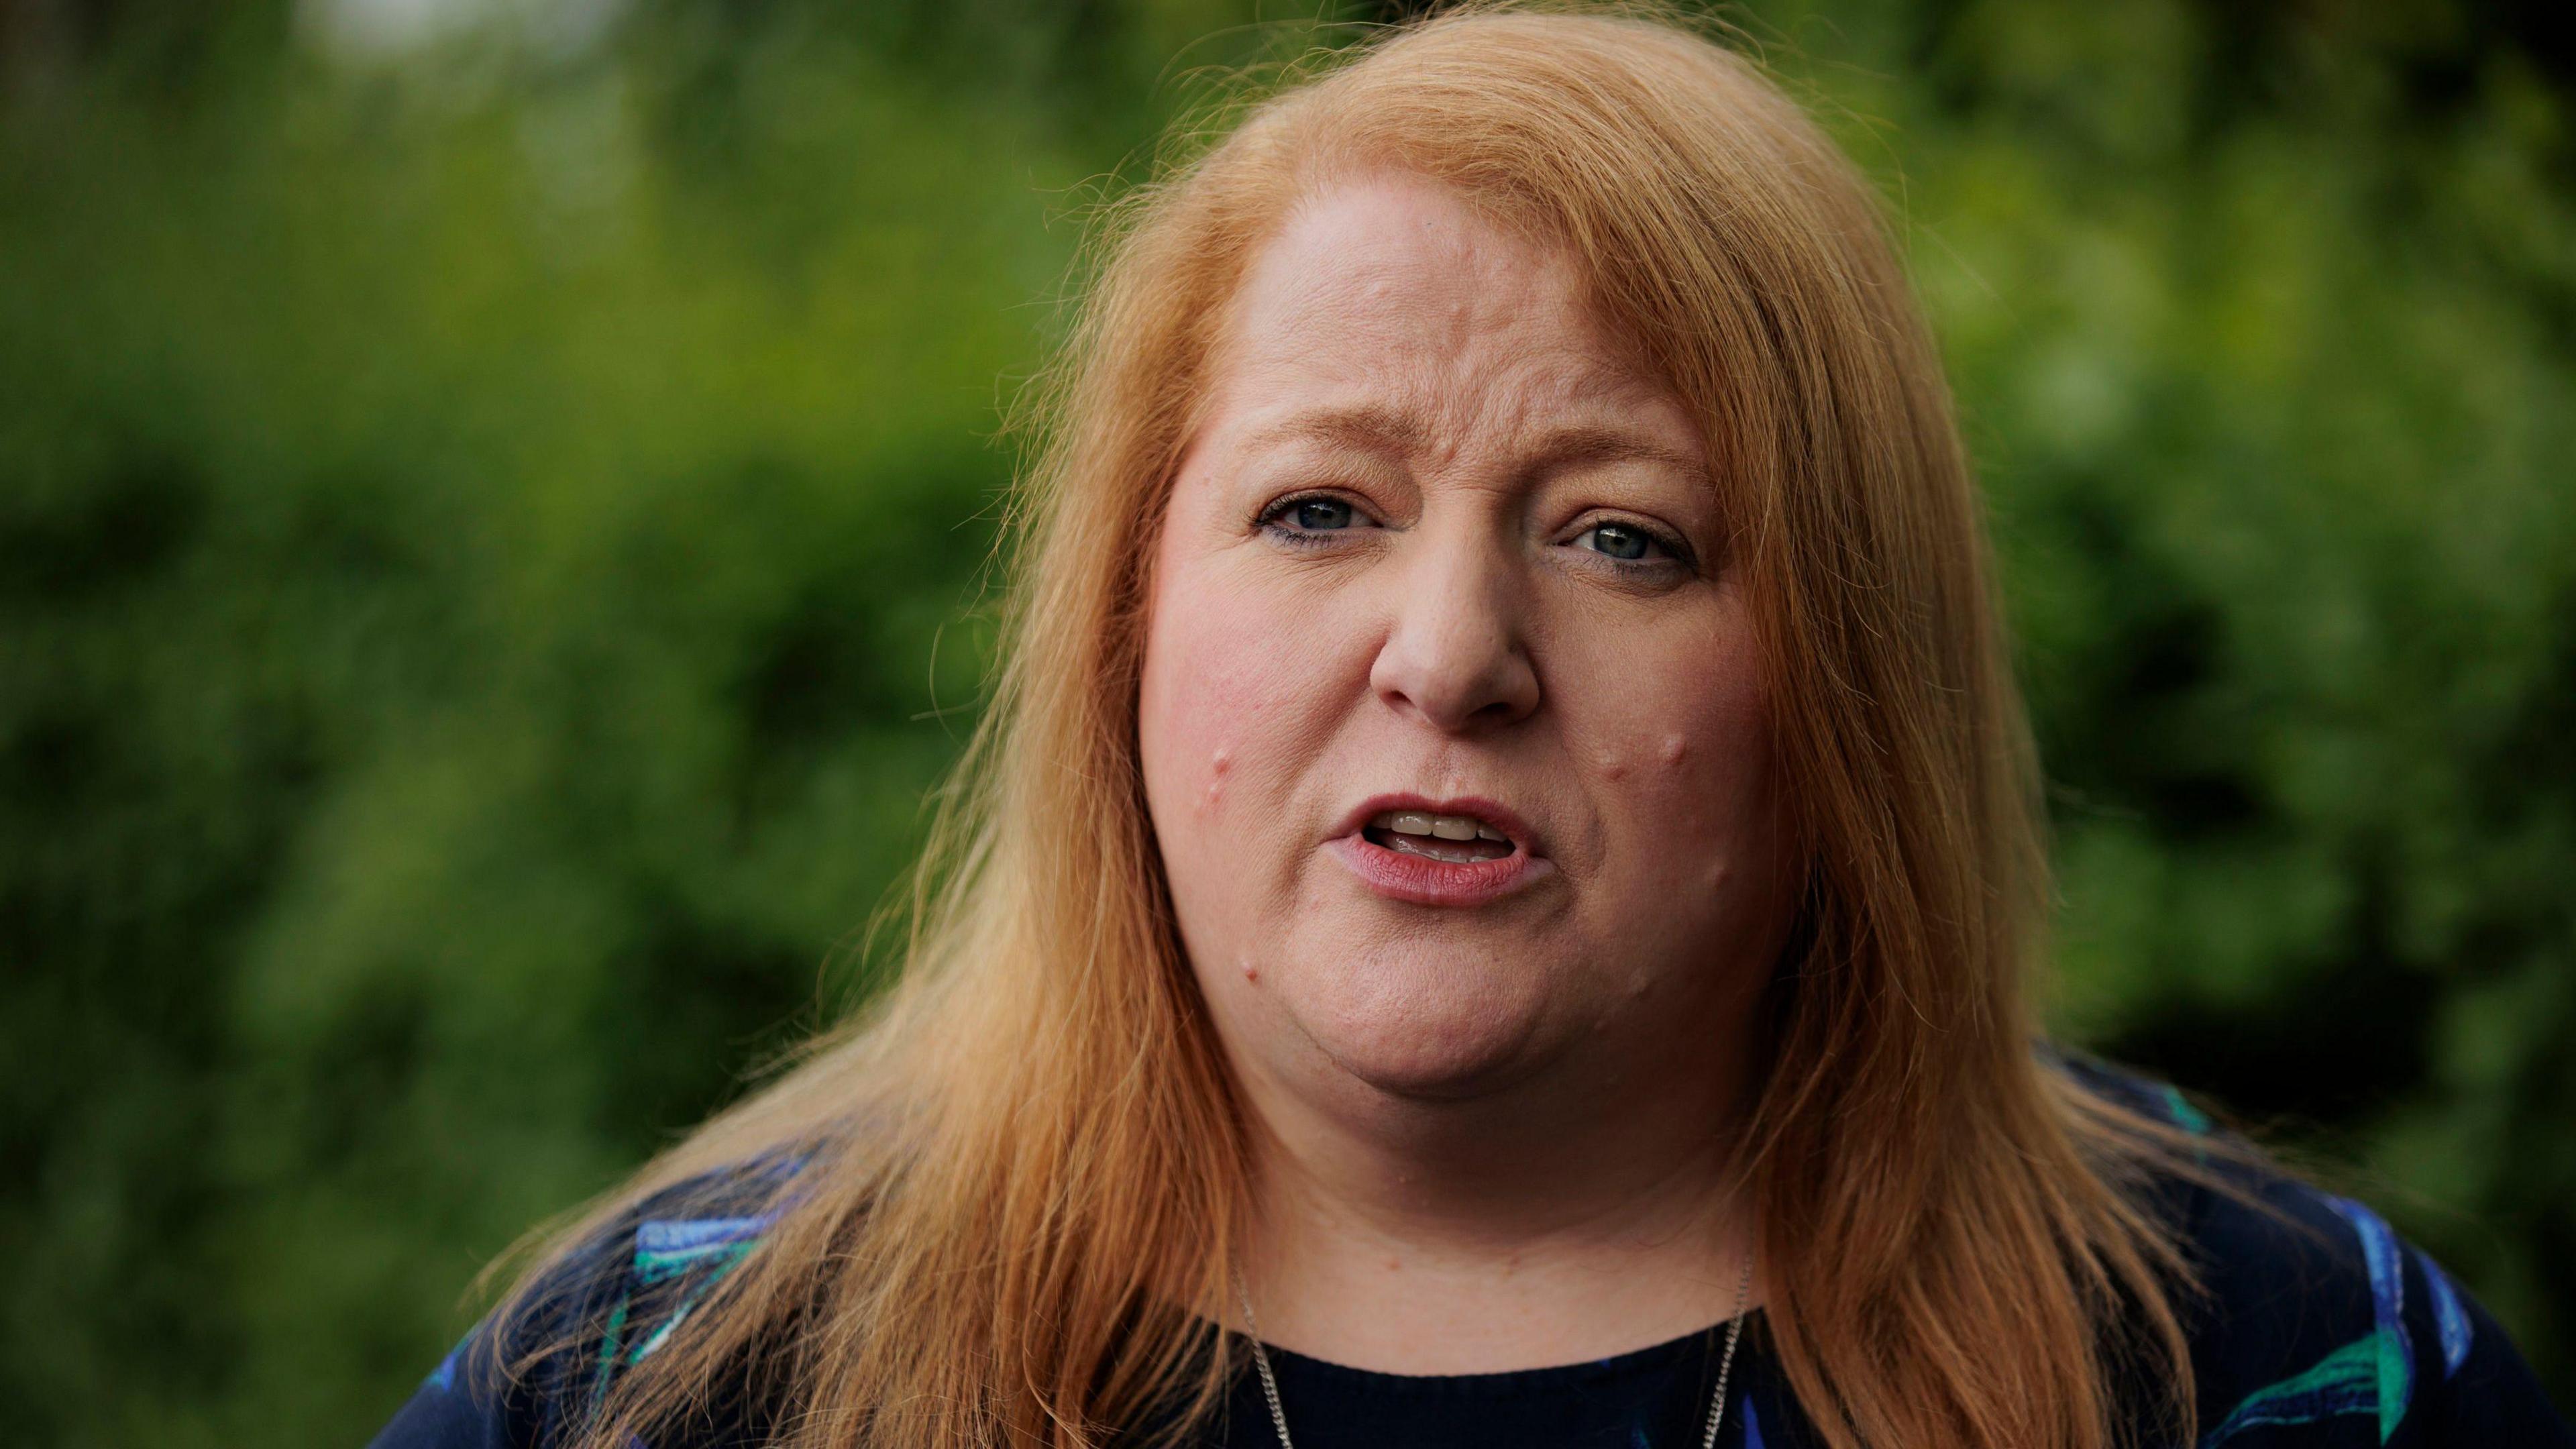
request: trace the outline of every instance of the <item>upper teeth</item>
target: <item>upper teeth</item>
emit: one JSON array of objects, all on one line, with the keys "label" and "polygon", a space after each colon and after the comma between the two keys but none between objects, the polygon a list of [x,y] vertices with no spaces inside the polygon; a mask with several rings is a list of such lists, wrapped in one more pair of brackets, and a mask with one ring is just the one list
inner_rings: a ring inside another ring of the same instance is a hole
[{"label": "upper teeth", "polygon": [[1451,840],[1483,839],[1508,843],[1509,837],[1472,817],[1412,811],[1383,812],[1369,823],[1374,827],[1406,835],[1431,836]]}]

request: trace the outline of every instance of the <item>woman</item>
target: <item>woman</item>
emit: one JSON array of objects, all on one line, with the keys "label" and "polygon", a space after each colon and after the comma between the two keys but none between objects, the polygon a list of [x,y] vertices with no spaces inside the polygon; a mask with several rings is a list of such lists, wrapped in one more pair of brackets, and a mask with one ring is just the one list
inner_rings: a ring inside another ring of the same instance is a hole
[{"label": "woman", "polygon": [[2568,1443],[2569,1437],[2492,1321],[2367,1210],[2272,1176],[2165,1090],[2036,1050],[2027,996],[2042,871],[2033,759],[1991,616],[1974,497],[1933,352],[1863,186],[1797,109],[1729,52],[1650,20],[1480,10],[1421,23],[1257,109],[1221,144],[1128,199],[1105,233],[1100,280],[1053,386],[1048,448],[1027,482],[1005,670],[923,887],[902,984],[778,1083],[704,1127],[575,1227],[386,1430],[384,1445],[1618,1444],[1952,1445]]}]

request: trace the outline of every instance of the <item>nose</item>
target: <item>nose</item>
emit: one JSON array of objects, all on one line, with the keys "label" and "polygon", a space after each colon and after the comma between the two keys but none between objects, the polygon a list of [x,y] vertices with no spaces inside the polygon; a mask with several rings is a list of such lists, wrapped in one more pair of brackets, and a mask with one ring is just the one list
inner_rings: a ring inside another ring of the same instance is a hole
[{"label": "nose", "polygon": [[1380,700],[1447,733],[1475,733],[1514,723],[1532,714],[1541,700],[1540,682],[1526,645],[1523,584],[1508,548],[1499,539],[1425,538],[1419,528],[1411,539],[1412,567],[1390,571],[1395,591],[1387,632],[1371,670],[1370,683]]}]

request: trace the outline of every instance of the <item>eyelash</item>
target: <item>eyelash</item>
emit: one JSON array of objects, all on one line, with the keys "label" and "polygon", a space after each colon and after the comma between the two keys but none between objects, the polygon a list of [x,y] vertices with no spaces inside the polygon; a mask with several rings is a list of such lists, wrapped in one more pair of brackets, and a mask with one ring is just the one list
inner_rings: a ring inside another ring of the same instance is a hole
[{"label": "eyelash", "polygon": [[1603,562],[1626,570],[1647,571],[1676,566],[1687,568],[1695,567],[1693,557],[1686,543],[1670,531],[1632,518],[1607,518],[1588,521],[1574,536],[1578,539],[1606,527],[1634,530],[1664,554],[1661,558],[1620,559],[1596,549],[1588,550]]},{"label": "eyelash", "polygon": [[[1280,499],[1263,508],[1255,523],[1272,537],[1295,548],[1310,549],[1332,546],[1333,536],[1353,529],[1305,530],[1284,522],[1295,510],[1308,503],[1325,502],[1340,504],[1362,519],[1369,515],[1356,502],[1339,494],[1319,491],[1295,494]],[[1668,530],[1633,519],[1613,518],[1592,520],[1574,535],[1577,539],[1604,527],[1632,528],[1663,551],[1663,558],[1620,559],[1595,549],[1585,549],[1604,564],[1623,571],[1644,573],[1675,565],[1693,567],[1693,559],[1687,544]]]},{"label": "eyelash", "polygon": [[1348,508],[1355,517],[1367,517],[1366,511],[1348,497],[1328,492],[1306,492],[1285,497],[1266,507],[1257,519],[1258,525],[1273,537],[1294,547],[1317,548],[1329,546],[1333,541],[1332,535],[1352,531],[1348,528],[1328,530],[1302,530],[1283,521],[1304,504],[1319,502],[1336,503]]}]

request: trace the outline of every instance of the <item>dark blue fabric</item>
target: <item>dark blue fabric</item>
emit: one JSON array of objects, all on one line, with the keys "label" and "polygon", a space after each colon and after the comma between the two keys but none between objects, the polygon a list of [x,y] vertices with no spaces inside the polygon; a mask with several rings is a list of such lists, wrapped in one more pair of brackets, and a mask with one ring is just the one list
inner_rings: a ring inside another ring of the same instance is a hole
[{"label": "dark blue fabric", "polygon": [[[2428,1256],[2400,1239],[2367,1207],[2268,1172],[2228,1169],[2260,1206],[2178,1179],[2155,1187],[2199,1260],[2209,1294],[2190,1314],[2201,1429],[2197,1449],[2447,1449],[2457,1446],[2576,1449],[2576,1438],[2492,1318]],[[540,1334],[584,1345],[580,1353],[536,1366],[505,1388],[487,1327],[469,1336],[377,1437],[376,1449],[555,1449],[613,1376],[652,1354],[658,1335],[751,1250],[793,1163],[689,1185],[650,1199],[547,1280]],[[1596,1362],[1497,1374],[1421,1377],[1373,1373],[1271,1349],[1288,1424],[1299,1449],[1468,1449],[1696,1449],[1704,1425],[1722,1331],[1717,1329]],[[1721,1446],[1800,1449],[1817,1443],[1764,1342],[1759,1312],[1748,1319]],[[1273,1446],[1276,1439],[1258,1383],[1247,1367],[1222,1414],[1199,1434],[1200,1445]],[[2069,1060],[2060,1064],[2101,1090],[2199,1133],[2209,1125],[2172,1089]],[[760,1442],[762,1422],[737,1397],[708,1423],[648,1449],[723,1449]]]}]

